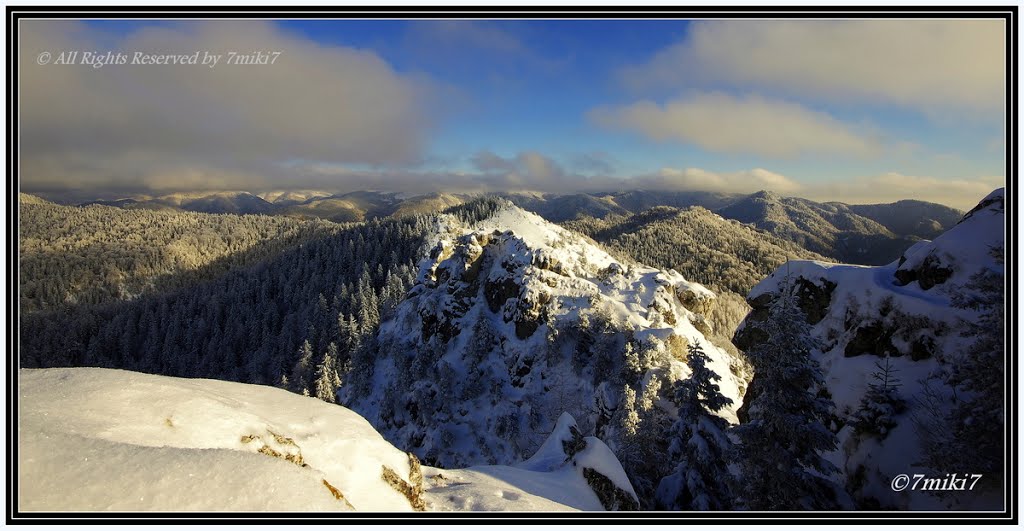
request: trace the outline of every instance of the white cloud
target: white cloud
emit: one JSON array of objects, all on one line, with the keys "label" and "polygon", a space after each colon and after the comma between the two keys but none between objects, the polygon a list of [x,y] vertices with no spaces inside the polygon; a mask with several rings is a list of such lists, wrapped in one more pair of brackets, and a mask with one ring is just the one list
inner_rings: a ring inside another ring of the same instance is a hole
[{"label": "white cloud", "polygon": [[823,101],[846,103],[852,101],[895,104],[939,114],[952,110],[1001,113],[1005,96],[1005,29],[1003,20],[951,19],[943,20],[742,20],[693,22],[686,39],[657,53],[648,63],[625,68],[619,73],[626,84],[638,89],[731,83],[750,89],[763,89]]},{"label": "white cloud", "polygon": [[834,183],[818,184],[807,187],[802,195],[812,200],[827,201],[839,201],[850,204],[886,203],[904,199],[914,199],[942,204],[965,210],[969,210],[994,189],[1005,186],[1005,176],[987,176],[971,178],[947,179],[925,176],[916,176],[906,175],[895,172],[890,172],[881,175],[867,176]]},{"label": "white cloud", "polygon": [[490,189],[549,189],[563,185],[579,177],[568,173],[554,160],[538,152],[532,151],[521,152],[511,158],[505,158],[488,151],[482,151],[471,157],[471,162],[479,171],[484,172],[480,180]]},{"label": "white cloud", "polygon": [[785,194],[801,192],[803,186],[789,177],[761,168],[732,172],[714,172],[698,168],[664,168],[653,174],[636,175],[623,178],[606,175],[590,175],[567,170],[555,160],[539,152],[525,151],[506,158],[484,149],[469,159],[475,171],[412,171],[358,170],[339,165],[299,164],[290,167],[297,181],[310,188],[334,190],[342,183],[345,190],[375,189],[398,190],[409,192],[439,192],[533,191],[555,193],[610,192],[639,189],[673,191],[707,191],[737,193],[749,193],[766,189]]},{"label": "white cloud", "polygon": [[880,148],[877,140],[826,114],[792,103],[752,95],[739,98],[721,93],[696,93],[661,105],[647,101],[616,107],[599,107],[590,112],[590,118],[603,127],[630,130],[657,141],[672,141],[695,145],[706,150],[731,154],[748,153],[772,157],[785,158],[811,153],[823,153],[862,156],[873,154]]},{"label": "white cloud", "polygon": [[784,194],[795,192],[801,189],[800,184],[785,176],[761,168],[729,173],[717,173],[697,168],[676,169],[672,168],[663,168],[657,174],[633,178],[630,182],[638,188],[673,190],[692,190],[739,193],[750,193],[762,190],[769,190]]},{"label": "white cloud", "polygon": [[[433,85],[423,79],[402,75],[374,53],[343,47],[321,45],[282,31],[272,23],[257,21],[192,21],[168,26],[145,26],[126,35],[106,35],[78,22],[48,21],[22,21],[19,89],[22,172],[22,183],[53,187],[103,185],[108,187],[149,185],[166,188],[193,182],[198,187],[253,187],[270,180],[288,180],[280,171],[281,162],[297,159],[380,165],[413,163],[420,159],[435,118],[430,111]],[[250,53],[255,50],[282,52],[273,65],[232,65],[222,62],[214,68],[198,65],[108,65],[98,69],[83,65],[36,64],[36,58],[43,50],[54,55],[71,50],[160,53]]]}]

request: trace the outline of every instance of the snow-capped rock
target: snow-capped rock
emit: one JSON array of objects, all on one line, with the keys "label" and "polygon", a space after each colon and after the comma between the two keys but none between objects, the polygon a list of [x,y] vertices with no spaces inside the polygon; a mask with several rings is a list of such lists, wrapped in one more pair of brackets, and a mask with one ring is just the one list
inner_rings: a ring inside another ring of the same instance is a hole
[{"label": "snow-capped rock", "polygon": [[[938,509],[949,501],[912,489],[896,492],[889,484],[897,474],[935,474],[921,466],[922,452],[915,420],[932,413],[925,411],[926,394],[937,393],[934,402],[951,408],[951,390],[940,383],[971,339],[962,337],[963,323],[975,321],[978,312],[955,305],[956,298],[971,294],[971,277],[987,269],[1003,276],[1001,253],[1005,242],[1003,188],[989,195],[958,224],[932,241],[922,241],[910,247],[900,259],[884,266],[871,267],[808,261],[789,261],[755,287],[747,298],[753,308],[733,340],[740,349],[747,349],[761,340],[758,329],[744,325],[764,319],[770,303],[782,288],[793,290],[822,348],[814,353],[825,374],[827,389],[836,406],[840,450],[828,457],[845,473],[850,494],[864,506],[907,509]],[[884,356],[901,383],[897,391],[907,406],[894,415],[895,423],[882,434],[858,435],[852,423],[878,369],[876,365]],[[992,500],[980,495],[959,499],[960,507],[991,507]],[[962,474],[968,471],[948,470]]]},{"label": "snow-capped rock", "polygon": [[[271,387],[212,380],[177,378],[98,368],[66,368],[19,370],[18,507],[19,511],[303,512],[374,511],[379,512],[426,511],[600,511],[608,507],[586,476],[595,472],[627,495],[633,492],[619,464],[601,442],[589,437],[573,461],[542,466],[481,466],[463,470],[446,470],[425,466],[385,441],[363,418],[348,409]],[[557,439],[574,423],[570,416],[551,437]],[[404,483],[416,496],[415,504],[401,491]]]},{"label": "snow-capped rock", "polygon": [[25,370],[19,371],[19,505],[22,510],[235,511],[410,511],[410,503],[381,479],[382,465],[407,478],[410,470],[406,454],[385,441],[362,417],[347,409],[270,387],[211,380],[175,378],[99,368]]},{"label": "snow-capped rock", "polygon": [[526,470],[537,472],[551,472],[567,469],[575,470],[578,475],[578,480],[586,482],[605,508],[611,510],[635,510],[639,508],[639,500],[622,467],[610,449],[601,441],[594,437],[584,437],[570,414],[564,412],[559,418],[552,432],[534,455],[530,459],[513,466]]},{"label": "snow-capped rock", "polygon": [[[345,403],[365,416],[393,443],[412,452],[431,465],[455,467],[485,464],[512,464],[529,458],[545,441],[548,431],[566,411],[578,421],[581,434],[600,438],[622,453],[616,422],[627,412],[626,393],[642,397],[646,391],[657,410],[674,416],[674,407],[668,399],[674,382],[687,376],[686,345],[700,342],[712,359],[711,366],[722,378],[722,392],[739,404],[745,383],[736,366],[743,363],[705,337],[709,325],[703,316],[715,299],[712,292],[674,272],[619,262],[592,242],[509,204],[487,219],[469,228],[451,220],[440,224],[430,257],[423,262],[417,282],[390,320],[381,324],[375,358],[355,370],[342,392]],[[721,412],[730,421],[736,420],[734,408]]]}]

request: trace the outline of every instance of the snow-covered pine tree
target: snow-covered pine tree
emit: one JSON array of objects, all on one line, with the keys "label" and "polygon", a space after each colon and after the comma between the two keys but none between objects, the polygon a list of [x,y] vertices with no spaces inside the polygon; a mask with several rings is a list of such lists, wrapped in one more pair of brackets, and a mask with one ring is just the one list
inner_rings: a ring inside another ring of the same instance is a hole
[{"label": "snow-covered pine tree", "polygon": [[298,359],[292,370],[291,382],[296,392],[309,396],[309,388],[312,378],[313,349],[308,339],[304,340],[298,351]]},{"label": "snow-covered pine tree", "polygon": [[670,464],[667,458],[668,450],[668,441],[665,436],[671,425],[671,417],[658,403],[659,393],[665,377],[657,371],[649,371],[641,384],[641,392],[638,397],[629,385],[625,386],[621,415],[612,421],[619,427],[618,437],[619,442],[614,450],[645,510],[654,509],[655,493],[658,481],[670,472]]},{"label": "snow-covered pine tree", "polygon": [[957,396],[963,399],[953,408],[949,419],[950,443],[934,464],[957,470],[968,470],[991,477],[1002,470],[1004,442],[1004,415],[1005,339],[1003,247],[991,251],[999,270],[985,268],[972,276],[964,291],[954,295],[953,306],[978,312],[978,317],[974,322],[965,321],[963,335],[975,339],[954,361],[952,372],[947,382],[958,390]]},{"label": "snow-covered pine tree", "polygon": [[732,487],[738,507],[752,510],[815,510],[835,508],[840,487],[827,478],[836,472],[836,467],[820,454],[837,448],[836,436],[825,426],[834,405],[829,399],[818,396],[817,391],[823,387],[823,376],[817,363],[810,356],[816,345],[806,320],[790,287],[784,286],[770,307],[767,320],[749,325],[759,327],[768,338],[747,352],[756,374],[755,379],[759,393],[751,398],[748,421],[733,429],[739,440],[735,458],[741,470]]},{"label": "snow-covered pine tree", "polygon": [[611,448],[627,473],[631,470],[639,467],[642,456],[637,435],[640,428],[641,419],[637,409],[637,398],[636,391],[628,384],[623,386],[618,401],[618,406],[607,429],[603,435],[604,439],[608,441]]},{"label": "snow-covered pine tree", "polygon": [[341,385],[342,382],[337,369],[338,351],[337,345],[331,341],[320,363],[317,367],[316,372],[315,389],[316,397],[326,402],[333,403],[337,403],[337,390]]},{"label": "snow-covered pine tree", "polygon": [[726,420],[715,414],[731,404],[732,400],[723,395],[717,382],[722,378],[707,366],[710,359],[704,351],[699,342],[695,340],[688,348],[687,363],[691,371],[691,377],[676,383],[673,395],[673,401],[679,409],[679,417],[671,428],[672,438],[669,448],[669,457],[676,465],[674,472],[661,480],[656,493],[658,507],[669,510],[727,510],[731,502],[727,480],[729,476],[727,456],[731,444],[725,432],[729,425]]},{"label": "snow-covered pine tree", "polygon": [[875,361],[876,371],[871,374],[874,381],[868,385],[868,389],[861,401],[855,416],[854,424],[858,432],[874,434],[884,438],[890,429],[896,425],[895,416],[905,411],[906,405],[898,390],[901,381],[895,374],[899,371],[891,364],[891,359],[887,355],[883,360]]}]

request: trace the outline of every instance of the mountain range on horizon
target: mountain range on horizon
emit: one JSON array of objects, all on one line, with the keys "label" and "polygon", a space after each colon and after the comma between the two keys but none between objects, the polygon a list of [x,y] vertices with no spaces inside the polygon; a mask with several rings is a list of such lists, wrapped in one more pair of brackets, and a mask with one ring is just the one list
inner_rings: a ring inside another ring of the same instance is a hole
[{"label": "mountain range on horizon", "polygon": [[[886,204],[852,205],[840,202],[819,202],[762,191],[751,194],[736,194],[698,191],[670,192],[635,190],[607,194],[593,193],[560,194],[521,192],[487,194],[503,198],[552,222],[563,223],[589,218],[604,220],[633,216],[658,206],[682,210],[698,207],[724,218],[739,221],[796,244],[802,249],[842,262],[876,265],[888,263],[906,247],[921,239],[931,239],[954,225],[964,213],[959,210],[935,203],[909,199]],[[415,195],[377,191],[363,191],[338,194],[314,190],[265,192],[258,194],[246,192],[195,192],[83,202],[79,206],[102,205],[128,209],[142,209],[212,213],[280,215],[302,219],[322,219],[341,223],[427,213],[467,202],[481,194],[438,193]]]}]

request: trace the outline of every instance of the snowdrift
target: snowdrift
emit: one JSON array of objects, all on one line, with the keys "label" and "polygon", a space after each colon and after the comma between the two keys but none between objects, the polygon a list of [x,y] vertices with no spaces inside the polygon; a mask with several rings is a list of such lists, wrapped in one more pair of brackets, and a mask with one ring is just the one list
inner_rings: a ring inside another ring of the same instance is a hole
[{"label": "snowdrift", "polygon": [[[555,443],[545,445],[537,459],[518,467],[477,467],[466,470],[444,470],[423,466],[383,439],[363,418],[348,409],[271,387],[210,380],[172,378],[111,369],[77,368],[69,369],[26,369],[19,371],[18,508],[22,511],[343,512],[348,511],[402,512],[423,509],[431,511],[529,511],[604,510],[603,501],[583,473],[593,469],[618,490],[636,498],[617,461],[600,441],[588,438],[573,462],[557,454]],[[552,434],[553,440],[563,437],[575,422],[567,415]],[[417,494],[414,502],[403,491],[402,483]],[[387,480],[387,469],[399,488]]]}]

